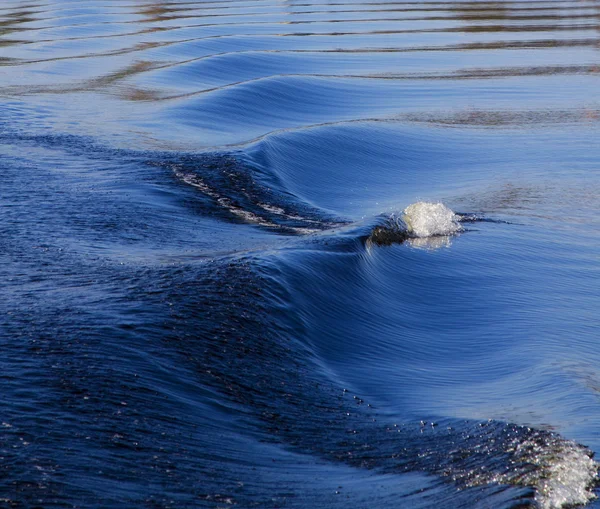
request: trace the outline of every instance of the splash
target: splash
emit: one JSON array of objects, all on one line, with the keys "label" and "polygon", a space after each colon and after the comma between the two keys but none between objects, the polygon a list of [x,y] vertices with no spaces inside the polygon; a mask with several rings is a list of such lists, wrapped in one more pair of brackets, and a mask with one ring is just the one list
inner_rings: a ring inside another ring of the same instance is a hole
[{"label": "splash", "polygon": [[418,202],[407,206],[401,214],[392,214],[384,218],[383,223],[375,227],[371,232],[368,241],[378,245],[387,245],[409,241],[414,247],[428,249],[450,246],[449,236],[455,234],[463,229],[460,223],[462,218],[442,203]]},{"label": "splash", "polygon": [[[500,473],[489,468],[485,471],[472,470],[463,472],[455,471],[452,475],[455,481],[464,481],[467,486],[478,486],[493,483],[529,486],[535,488],[535,500],[539,509],[556,509],[584,505],[597,498],[594,489],[598,482],[598,464],[594,461],[592,452],[587,448],[569,440],[564,439],[558,435],[538,430],[508,426],[509,433],[502,433],[500,442],[506,442],[499,448],[505,450],[509,456],[509,463],[513,466]],[[497,447],[482,445],[484,452],[490,453]]]},{"label": "splash", "polygon": [[529,449],[533,452],[531,463],[537,466],[542,474],[537,481],[536,499],[541,508],[548,509],[566,507],[585,504],[596,498],[593,489],[598,479],[598,464],[593,460],[591,452],[584,447],[571,441],[564,441],[554,437],[554,441],[543,449],[534,442],[525,443],[520,446]]},{"label": "splash", "polygon": [[418,202],[408,206],[404,210],[402,218],[406,225],[409,236],[421,238],[444,235],[450,235],[460,231],[462,227],[459,222],[460,217],[442,203]]}]

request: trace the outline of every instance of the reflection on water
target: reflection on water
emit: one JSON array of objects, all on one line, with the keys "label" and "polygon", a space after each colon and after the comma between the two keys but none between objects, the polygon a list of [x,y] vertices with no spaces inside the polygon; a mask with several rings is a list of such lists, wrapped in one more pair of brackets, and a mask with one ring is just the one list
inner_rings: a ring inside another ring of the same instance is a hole
[{"label": "reflection on water", "polygon": [[[84,9],[53,9],[49,6],[3,8],[0,12],[0,64],[19,67],[19,73],[7,73],[0,89],[5,95],[32,94],[61,91],[81,92],[98,90],[125,100],[152,101],[162,98],[185,97],[191,94],[239,84],[254,79],[295,74],[335,77],[348,76],[393,79],[489,79],[505,77],[596,74],[599,68],[595,51],[599,21],[598,6],[592,2],[533,3],[471,2],[414,5],[381,2],[362,4],[347,2],[325,4],[301,2],[272,5],[264,3],[235,2],[219,3],[138,2],[132,6],[116,5],[106,8],[90,6]],[[259,65],[237,68],[224,63],[232,55],[263,58]],[[527,106],[524,102],[510,107],[524,116]],[[223,60],[224,65],[216,68],[209,65]],[[278,57],[282,54],[289,56],[289,62]],[[456,52],[454,59],[445,51]]]},{"label": "reflection on water", "polygon": [[452,241],[450,236],[433,236],[435,237],[417,238],[412,238],[407,240],[408,244],[412,247],[417,249],[421,249],[431,251],[443,248],[448,248],[452,245]]}]

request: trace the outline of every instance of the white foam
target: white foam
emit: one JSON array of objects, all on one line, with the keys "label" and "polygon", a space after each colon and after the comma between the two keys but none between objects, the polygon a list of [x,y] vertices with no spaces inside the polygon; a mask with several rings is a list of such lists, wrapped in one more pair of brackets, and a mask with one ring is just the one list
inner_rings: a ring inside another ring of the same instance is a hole
[{"label": "white foam", "polygon": [[[514,466],[504,473],[488,475],[483,471],[475,475],[468,472],[463,472],[454,478],[459,478],[463,475],[468,478],[467,485],[474,486],[492,483],[532,486],[535,490],[535,500],[539,509],[562,509],[569,507],[584,505],[597,498],[594,491],[598,478],[598,466],[588,449],[574,442],[553,434],[534,433],[524,440],[515,432],[514,438],[507,444],[506,451],[511,454],[511,462]],[[529,465],[533,468],[522,468]]]},{"label": "white foam", "polygon": [[408,206],[403,212],[402,218],[407,227],[408,233],[412,236],[422,238],[441,235],[450,235],[460,231],[462,227],[459,222],[459,216],[442,203],[418,202]]},{"label": "white foam", "polygon": [[545,475],[538,481],[536,499],[541,509],[553,509],[585,504],[596,497],[592,489],[597,479],[598,466],[584,448],[572,442],[566,441],[549,453],[539,455],[537,460],[545,470]]}]

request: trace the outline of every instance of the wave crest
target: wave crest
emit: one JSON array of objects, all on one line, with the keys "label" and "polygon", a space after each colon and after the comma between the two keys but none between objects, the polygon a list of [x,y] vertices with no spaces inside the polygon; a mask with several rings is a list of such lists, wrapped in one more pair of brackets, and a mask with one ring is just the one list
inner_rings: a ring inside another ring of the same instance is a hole
[{"label": "wave crest", "polygon": [[443,235],[450,235],[462,230],[459,216],[450,209],[441,203],[417,202],[406,207],[403,213],[403,220],[407,227],[409,234],[414,237],[422,238]]},{"label": "wave crest", "polygon": [[424,202],[417,202],[406,207],[400,215],[395,213],[385,217],[383,223],[375,227],[368,238],[369,242],[379,245],[389,245],[393,243],[401,243],[408,240],[417,241],[434,237],[447,237],[462,230],[461,217],[442,203]]}]

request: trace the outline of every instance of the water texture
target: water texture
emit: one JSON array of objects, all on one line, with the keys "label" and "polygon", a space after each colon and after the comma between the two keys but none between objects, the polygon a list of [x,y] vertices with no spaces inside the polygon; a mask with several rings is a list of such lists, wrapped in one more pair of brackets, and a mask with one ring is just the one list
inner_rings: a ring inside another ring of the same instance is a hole
[{"label": "water texture", "polygon": [[488,2],[450,2],[270,0],[171,1],[129,0],[7,0],[0,4],[0,508],[433,508],[597,507],[598,453],[600,449],[600,146],[599,142],[600,3],[593,0]]}]

